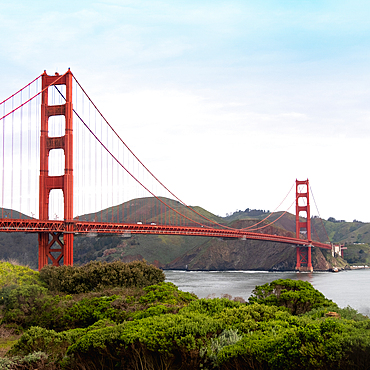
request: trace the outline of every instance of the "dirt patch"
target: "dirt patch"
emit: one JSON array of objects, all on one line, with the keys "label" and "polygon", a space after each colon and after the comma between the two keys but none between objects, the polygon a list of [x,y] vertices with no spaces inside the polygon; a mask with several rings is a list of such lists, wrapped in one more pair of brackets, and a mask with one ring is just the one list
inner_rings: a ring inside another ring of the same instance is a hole
[{"label": "dirt patch", "polygon": [[21,336],[21,334],[16,334],[14,330],[6,327],[2,324],[0,327],[0,357],[4,357],[5,355]]}]

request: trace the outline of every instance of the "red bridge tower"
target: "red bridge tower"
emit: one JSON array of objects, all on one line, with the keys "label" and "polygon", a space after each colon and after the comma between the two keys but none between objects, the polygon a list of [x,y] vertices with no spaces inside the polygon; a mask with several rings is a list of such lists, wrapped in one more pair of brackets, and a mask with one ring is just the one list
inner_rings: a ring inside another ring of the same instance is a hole
[{"label": "red bridge tower", "polygon": [[[311,235],[311,221],[310,214],[309,191],[309,179],[302,181],[296,180],[296,238],[301,238],[301,233],[305,233],[307,237],[308,242],[311,243],[312,242]],[[313,271],[311,259],[311,245],[306,246],[296,246],[297,258],[297,262],[296,269],[300,271]],[[306,212],[305,221],[300,221],[300,212]],[[305,189],[302,191],[299,190],[299,185],[305,186]],[[303,200],[304,205],[300,205],[299,199]],[[303,232],[301,231],[303,228]]]},{"label": "red bridge tower", "polygon": [[[59,266],[63,258],[63,265],[73,265],[73,237],[71,220],[73,220],[73,118],[72,95],[72,74],[69,69],[67,73],[61,76],[57,73],[53,76],[46,75],[46,70],[42,76],[41,132],[40,137],[40,166],[39,189],[39,219],[45,221],[49,220],[49,197],[51,189],[62,189],[64,198],[64,213],[65,233],[47,232],[39,232],[38,236],[39,244],[39,269],[48,264],[49,258],[54,266]],[[65,157],[64,171],[64,175],[60,176],[49,176],[49,152],[54,149],[63,149]],[[66,89],[65,104],[59,105],[49,105],[48,98],[48,85],[65,85]],[[65,135],[60,137],[49,137],[49,117],[58,115],[65,116]]]}]

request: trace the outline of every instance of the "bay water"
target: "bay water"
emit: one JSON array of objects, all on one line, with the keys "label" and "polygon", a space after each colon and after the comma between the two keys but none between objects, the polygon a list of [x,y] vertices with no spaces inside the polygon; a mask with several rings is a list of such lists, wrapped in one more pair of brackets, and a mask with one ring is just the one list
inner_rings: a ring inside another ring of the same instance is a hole
[{"label": "bay water", "polygon": [[327,298],[332,300],[342,308],[350,306],[359,312],[370,317],[370,269],[359,269],[357,270],[348,270],[337,272],[313,272],[309,273],[293,272],[237,271],[191,271],[169,270],[164,271],[166,276],[166,281],[174,283],[180,290],[195,293],[199,298],[214,297],[220,297],[224,294],[228,294],[233,297],[241,297],[247,301],[256,285],[262,285],[277,279],[297,279],[309,282]]}]

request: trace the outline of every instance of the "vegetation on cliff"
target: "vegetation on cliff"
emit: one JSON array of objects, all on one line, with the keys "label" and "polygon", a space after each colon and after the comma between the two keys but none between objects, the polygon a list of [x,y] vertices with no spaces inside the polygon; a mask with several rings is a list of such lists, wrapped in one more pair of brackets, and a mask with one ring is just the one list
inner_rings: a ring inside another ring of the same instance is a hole
[{"label": "vegetation on cliff", "polygon": [[39,273],[23,267],[12,267],[7,263],[0,263],[2,330],[21,334],[18,340],[11,339],[0,343],[0,347],[12,349],[0,360],[0,368],[11,369],[167,369],[331,369],[364,368],[370,359],[370,320],[351,308],[341,309],[306,282],[287,280],[279,280],[257,287],[247,303],[224,298],[199,299],[193,294],[180,291],[174,284],[164,282],[163,272],[143,262],[92,263],[82,267],[46,268]]}]

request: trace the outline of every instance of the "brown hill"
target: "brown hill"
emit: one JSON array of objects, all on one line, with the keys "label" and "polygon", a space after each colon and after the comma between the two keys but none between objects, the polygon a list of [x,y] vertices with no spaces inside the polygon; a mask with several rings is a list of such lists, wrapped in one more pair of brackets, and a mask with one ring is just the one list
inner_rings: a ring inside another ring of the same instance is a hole
[{"label": "brown hill", "polygon": [[[94,260],[111,261],[117,259],[125,261],[131,261],[137,259],[144,259],[163,268],[174,269],[183,269],[188,265],[188,269],[207,270],[223,270],[228,269],[235,270],[278,270],[295,269],[295,246],[260,241],[210,238],[203,237],[154,235],[137,235],[127,238],[117,235],[74,236],[74,264],[81,264]],[[141,198],[127,202],[122,205],[91,214],[79,216],[79,219],[115,222],[139,222],[144,219],[148,222],[162,223],[166,220],[176,220],[176,212],[163,206],[160,201],[151,198]],[[0,233],[0,259],[17,259],[22,263],[28,264],[33,267],[37,267],[37,234],[13,233]],[[295,215],[277,213],[258,224],[256,232],[293,236],[295,232]],[[263,211],[243,213],[239,212],[231,217],[223,218],[214,215],[199,207],[194,207],[197,212],[219,223],[223,223],[235,228],[246,228],[259,222],[269,214]],[[334,233],[337,237],[346,231],[355,235],[357,239],[367,237],[366,224],[359,223],[349,226],[326,222],[329,227],[329,232]],[[203,222],[199,216],[195,216],[193,212],[176,201],[163,198],[166,203],[176,210],[199,222]],[[322,252],[318,250],[313,252],[314,269],[329,269]],[[318,220],[312,219],[316,230],[319,226]],[[255,213],[260,220],[249,217]],[[325,234],[321,231],[320,239]],[[275,220],[274,224],[268,225]]]},{"label": "brown hill", "polygon": [[[209,238],[202,244],[192,249],[165,266],[165,268],[170,269],[207,270],[294,270],[296,263],[296,250],[294,245],[264,241]],[[327,270],[331,268],[331,264],[327,262],[325,257],[319,249],[313,250],[312,262],[315,270]],[[277,234],[285,236],[293,236],[293,233],[275,226],[270,225],[258,231],[269,234]],[[256,220],[239,220],[232,222],[231,226],[237,228],[245,228],[256,223]],[[286,217],[286,221],[283,220],[283,224],[291,221],[291,217]],[[258,225],[260,228],[266,221]]]}]

